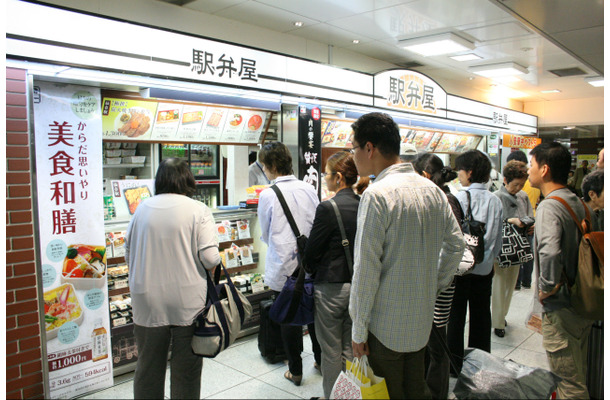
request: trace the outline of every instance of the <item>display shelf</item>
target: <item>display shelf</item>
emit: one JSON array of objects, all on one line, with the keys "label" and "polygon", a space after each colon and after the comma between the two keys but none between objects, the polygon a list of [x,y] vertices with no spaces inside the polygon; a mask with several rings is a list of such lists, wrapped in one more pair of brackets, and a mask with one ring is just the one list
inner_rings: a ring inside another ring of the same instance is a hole
[{"label": "display shelf", "polygon": [[115,257],[107,258],[107,263],[108,265],[123,264],[125,263],[125,259],[122,255],[121,257]]},{"label": "display shelf", "polygon": [[148,166],[150,166],[143,163],[139,163],[135,164],[104,164],[103,167],[105,169],[113,169],[122,168],[127,169],[127,168],[131,169],[136,168],[142,168]]},{"label": "display shelf", "polygon": [[257,213],[256,209],[244,209],[240,208],[235,210],[223,210],[213,209],[212,213],[216,222],[219,222],[223,220],[228,220],[247,219],[251,218],[256,217]]},{"label": "display shelf", "polygon": [[252,244],[255,240],[253,238],[250,238],[246,239],[241,239],[223,242],[219,242],[219,250],[223,250],[229,248],[230,248],[233,243],[240,247],[248,244]]},{"label": "display shelf", "polygon": [[128,334],[132,333],[135,325],[134,322],[123,325],[122,325],[115,327],[111,327],[111,329],[112,335],[119,334]]},{"label": "display shelf", "polygon": [[237,267],[227,268],[227,271],[231,274],[245,271],[255,269],[257,268],[258,264],[254,263],[250,264],[248,264],[239,266]]},{"label": "display shelf", "polygon": [[108,294],[109,297],[116,296],[124,294],[130,293],[130,291],[129,287],[124,287],[126,288],[114,289],[109,289]]}]

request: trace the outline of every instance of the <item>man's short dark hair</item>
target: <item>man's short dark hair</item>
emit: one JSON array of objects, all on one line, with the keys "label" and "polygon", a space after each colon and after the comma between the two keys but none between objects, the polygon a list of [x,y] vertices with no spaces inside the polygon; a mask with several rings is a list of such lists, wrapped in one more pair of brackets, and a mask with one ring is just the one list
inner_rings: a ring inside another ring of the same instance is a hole
[{"label": "man's short dark hair", "polygon": [[155,195],[167,193],[181,194],[190,197],[196,193],[196,183],[192,173],[186,161],[178,158],[169,158],[163,160],[160,164],[157,171],[155,179]]},{"label": "man's short dark hair", "polygon": [[507,163],[513,160],[515,160],[523,162],[527,164],[528,160],[526,154],[520,150],[515,150],[517,151],[513,151],[508,155],[507,159]]},{"label": "man's short dark hair", "polygon": [[455,161],[456,170],[471,171],[470,183],[485,183],[489,181],[492,167],[490,159],[485,154],[478,150],[470,150],[459,155]]},{"label": "man's short dark hair", "polygon": [[531,150],[530,155],[535,159],[537,164],[541,167],[546,164],[549,167],[550,171],[551,180],[556,183],[566,185],[572,160],[571,154],[567,148],[558,142],[546,142],[538,145],[533,149]]},{"label": "man's short dark hair", "polygon": [[593,191],[599,197],[604,189],[604,170],[596,170],[586,175],[583,180],[582,185],[582,191],[585,202],[592,201],[589,195],[589,191]]},{"label": "man's short dark hair", "polygon": [[292,163],[292,156],[287,146],[280,142],[272,142],[264,145],[261,152],[263,152],[261,161],[267,169],[271,170],[275,169],[278,175],[283,176],[293,174]]},{"label": "man's short dark hair", "polygon": [[400,151],[400,144],[401,140],[398,125],[393,121],[392,117],[384,113],[375,112],[363,115],[351,125],[354,132],[354,139],[362,148],[367,142],[371,142],[385,158],[390,158],[394,156],[398,156]]}]

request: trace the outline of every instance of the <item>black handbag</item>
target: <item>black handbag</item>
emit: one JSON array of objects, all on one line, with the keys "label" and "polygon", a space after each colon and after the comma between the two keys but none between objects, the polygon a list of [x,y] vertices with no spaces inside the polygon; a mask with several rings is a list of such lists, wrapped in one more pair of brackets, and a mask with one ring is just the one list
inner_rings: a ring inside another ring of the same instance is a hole
[{"label": "black handbag", "polygon": [[467,245],[473,253],[475,264],[481,263],[484,259],[484,254],[485,250],[484,245],[484,236],[486,232],[485,223],[473,220],[471,205],[471,197],[470,192],[466,189],[466,194],[468,198],[468,205],[462,225],[463,234]]},{"label": "black handbag", "polygon": [[302,260],[307,240],[307,236],[301,235],[283,195],[276,185],[272,185],[271,188],[276,194],[296,238],[298,265],[292,275],[287,277],[287,280],[278,296],[269,310],[269,315],[271,319],[280,324],[299,325],[306,325],[314,322],[314,300],[313,279],[305,277],[305,270],[302,264]]},{"label": "black handbag", "polygon": [[503,222],[502,249],[497,259],[500,268],[507,268],[515,265],[519,265],[532,260],[534,256],[529,242],[526,236],[521,234],[516,226],[504,220]]}]

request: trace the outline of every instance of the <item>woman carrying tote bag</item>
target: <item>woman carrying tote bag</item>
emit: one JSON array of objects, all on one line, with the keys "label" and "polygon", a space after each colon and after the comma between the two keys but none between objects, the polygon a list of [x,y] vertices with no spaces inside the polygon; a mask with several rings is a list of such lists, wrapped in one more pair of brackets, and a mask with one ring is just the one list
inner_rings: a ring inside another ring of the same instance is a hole
[{"label": "woman carrying tote bag", "polygon": [[[527,241],[525,234],[533,234],[533,211],[528,195],[522,189],[528,177],[526,164],[520,161],[512,160],[507,163],[503,169],[504,183],[502,187],[494,193],[502,202],[503,210],[503,216],[505,223],[513,225],[517,228],[517,233],[522,234],[523,240]],[[492,286],[492,325],[496,336],[505,337],[505,319],[509,309],[514,289],[518,279],[521,263],[504,267],[495,262],[494,267],[494,276]],[[514,231],[507,227],[511,233]]]},{"label": "woman carrying tote bag", "polygon": [[[360,198],[352,188],[358,180],[358,174],[351,153],[344,151],[333,154],[327,161],[324,176],[328,190],[337,193],[333,198],[339,214],[347,242],[343,242],[343,237],[333,204],[329,201],[324,201],[318,205],[303,262],[315,276],[314,293],[315,306],[314,311],[317,338],[321,348],[321,367],[324,395],[328,399],[334,384],[342,369],[342,356],[351,361],[352,355],[351,328],[352,324],[348,309],[353,268],[353,247],[356,231],[356,220]],[[368,178],[360,178],[356,189],[360,195],[368,185]]]}]

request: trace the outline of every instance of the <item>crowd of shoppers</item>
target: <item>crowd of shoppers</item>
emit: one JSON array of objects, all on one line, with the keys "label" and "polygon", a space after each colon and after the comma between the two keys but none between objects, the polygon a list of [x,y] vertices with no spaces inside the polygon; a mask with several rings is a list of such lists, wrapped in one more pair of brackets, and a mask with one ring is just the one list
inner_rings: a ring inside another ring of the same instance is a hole
[{"label": "crowd of shoppers", "polygon": [[[464,334],[467,308],[470,312],[468,346],[490,352],[491,331],[503,338],[513,289],[531,285],[531,266],[516,265],[501,269],[496,261],[502,246],[503,222],[519,227],[534,243],[537,296],[543,306],[542,335],[551,371],[562,378],[558,388],[558,398],[586,398],[587,348],[592,322],[578,315],[570,305],[568,286],[575,279],[579,232],[559,202],[548,199],[541,202],[522,190],[526,185],[546,198],[552,196],[564,198],[582,219],[588,206],[594,213],[593,230],[603,230],[603,149],[598,157],[597,170],[583,177],[581,188],[585,204],[567,188],[571,154],[558,143],[543,143],[532,149],[529,171],[525,152],[513,151],[502,171],[503,184],[493,195],[487,188],[492,167],[489,157],[477,150],[468,151],[455,158],[456,173],[435,154],[416,154],[413,148],[401,146],[398,127],[388,114],[370,113],[353,122],[352,150],[335,153],[326,162],[323,178],[334,198],[320,203],[314,187],[294,177],[290,151],[283,143],[268,143],[261,149],[257,163],[267,182],[278,186],[301,233],[310,237],[301,260],[297,250],[297,241],[275,192],[267,189],[260,193],[258,211],[263,241],[268,245],[264,281],[277,296],[300,262],[314,279],[315,322],[308,325],[317,369],[322,371],[324,396],[328,399],[345,360],[366,355],[375,374],[385,378],[390,398],[448,398],[449,373],[459,374],[464,354]],[[207,295],[206,273],[221,263],[211,209],[190,198],[195,192],[195,181],[185,161],[172,158],[162,161],[156,175],[155,196],[139,206],[127,229],[126,244],[138,356],[134,385],[135,398],[163,398],[167,356],[171,348],[171,398],[199,398],[202,362],[190,349],[195,317],[204,307]],[[484,224],[484,256],[468,275],[455,275],[466,245],[460,228],[469,209],[473,220]],[[284,377],[299,386],[303,378],[303,327],[280,324],[281,340],[289,362]],[[457,177],[463,190],[453,195],[446,184]]]}]

